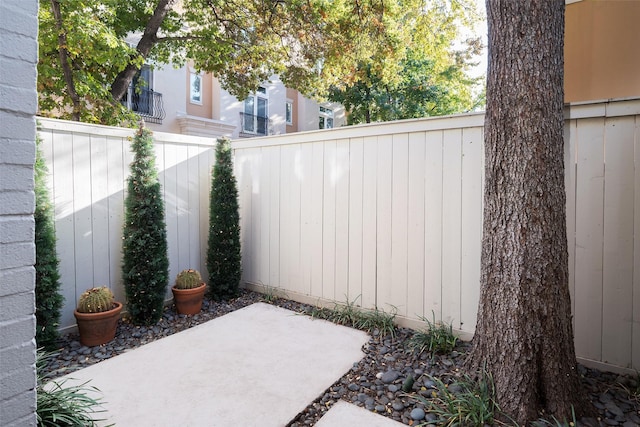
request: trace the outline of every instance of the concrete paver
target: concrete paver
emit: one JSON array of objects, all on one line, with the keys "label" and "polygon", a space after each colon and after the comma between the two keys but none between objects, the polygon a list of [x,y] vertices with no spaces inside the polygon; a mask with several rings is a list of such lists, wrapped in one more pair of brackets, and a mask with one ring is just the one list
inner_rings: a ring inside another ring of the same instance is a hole
[{"label": "concrete paver", "polygon": [[337,401],[331,408],[315,425],[315,427],[400,427],[405,425],[386,417],[367,410],[344,401]]},{"label": "concrete paver", "polygon": [[344,374],[364,356],[360,348],[370,339],[366,333],[320,320],[315,320],[288,310],[262,303],[257,303],[184,331],[143,346],[68,375],[69,384],[88,381],[102,392],[108,419],[99,425],[114,423],[120,427],[136,426],[251,427],[284,426]]}]

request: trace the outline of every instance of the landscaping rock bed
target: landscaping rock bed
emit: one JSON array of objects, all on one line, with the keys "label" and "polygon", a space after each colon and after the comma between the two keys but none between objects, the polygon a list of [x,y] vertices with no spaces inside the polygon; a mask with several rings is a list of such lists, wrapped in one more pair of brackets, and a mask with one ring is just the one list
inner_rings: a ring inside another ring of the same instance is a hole
[{"label": "landscaping rock bed", "polygon": [[[312,426],[338,399],[343,400],[376,412],[408,425],[436,426],[436,416],[411,396],[418,394],[428,398],[435,389],[436,385],[430,377],[436,377],[448,384],[458,377],[467,352],[471,343],[459,342],[452,354],[432,356],[426,353],[419,355],[407,351],[405,343],[414,331],[399,327],[394,338],[372,338],[363,349],[367,356],[330,388],[291,423],[290,427]],[[598,413],[598,418],[578,420],[577,426],[640,426],[640,411],[639,396],[634,396],[630,391],[638,389],[637,379],[587,368],[579,364],[579,370],[583,377],[583,383]],[[402,386],[409,375],[415,379],[410,394],[403,392]],[[555,421],[548,424],[555,426]]]},{"label": "landscaping rock bed", "polygon": [[[366,356],[289,423],[290,427],[312,426],[340,399],[381,414],[408,425],[428,425],[435,420],[435,416],[412,396],[419,395],[428,398],[436,386],[430,377],[436,377],[446,383],[452,382],[459,373],[470,343],[460,342],[451,354],[431,356],[427,353],[418,354],[407,350],[405,342],[413,335],[410,329],[398,328],[394,337],[380,337],[375,334],[363,348]],[[156,325],[149,327],[134,326],[125,320],[120,323],[115,340],[105,345],[90,348],[80,345],[77,334],[69,334],[60,340],[57,355],[49,359],[44,371],[51,378],[61,376],[212,319],[257,302],[265,301],[265,295],[244,290],[240,297],[227,302],[212,302],[205,299],[201,314],[190,316],[177,315],[172,307],[166,307],[161,321]],[[577,425],[598,426],[640,426],[640,406],[637,393],[640,386],[635,378],[600,371],[579,366],[584,385],[599,415],[598,419],[582,419]],[[280,299],[272,303],[289,310],[309,314],[314,310],[311,306],[287,300]],[[408,393],[403,391],[403,385],[410,375],[415,380]]]}]

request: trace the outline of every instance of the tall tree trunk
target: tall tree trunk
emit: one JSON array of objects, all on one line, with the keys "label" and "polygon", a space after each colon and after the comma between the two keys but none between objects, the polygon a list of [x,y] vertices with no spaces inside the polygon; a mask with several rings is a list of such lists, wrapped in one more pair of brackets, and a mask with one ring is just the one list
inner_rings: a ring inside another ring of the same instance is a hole
[{"label": "tall tree trunk", "polygon": [[571,419],[573,407],[578,415],[589,411],[576,368],[569,292],[563,154],[563,68],[564,0],[487,0],[489,58],[485,128],[485,156],[486,160],[481,275],[481,290],[476,332],[467,366],[475,370],[485,367],[492,374],[500,408],[521,425],[538,418],[541,411],[560,419]]},{"label": "tall tree trunk", "polygon": [[365,117],[365,123],[369,124],[370,122],[371,124],[371,97],[370,90],[368,86],[366,86],[365,91],[366,96],[365,97],[366,102]]},{"label": "tall tree trunk", "polygon": [[76,90],[70,62],[69,55],[67,48],[67,40],[66,31],[63,26],[63,22],[60,7],[60,0],[51,0],[52,15],[54,16],[56,28],[58,32],[58,50],[60,65],[62,69],[65,83],[69,97],[72,102],[72,120],[76,121],[80,121],[80,117],[81,107],[80,98]]},{"label": "tall tree trunk", "polygon": [[[142,37],[136,47],[137,52],[137,56],[141,57],[146,60],[151,50],[158,40],[158,32],[163,21],[168,13],[176,2],[176,0],[159,0],[152,16],[147,23]],[[134,62],[130,62],[125,69],[118,74],[111,87],[111,92],[114,102],[120,102],[127,92],[129,86],[135,75],[141,67]]]}]

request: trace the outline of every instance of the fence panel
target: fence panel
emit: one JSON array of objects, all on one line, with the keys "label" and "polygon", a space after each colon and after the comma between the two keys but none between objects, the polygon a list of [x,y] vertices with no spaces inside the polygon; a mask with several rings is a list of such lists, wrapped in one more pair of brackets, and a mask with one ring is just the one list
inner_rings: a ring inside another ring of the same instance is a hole
[{"label": "fence panel", "polygon": [[409,134],[408,149],[408,178],[407,187],[408,191],[407,212],[407,221],[408,225],[407,234],[407,315],[412,316],[425,312],[424,302],[425,292],[425,266],[426,262],[425,247],[425,211],[426,207],[425,198],[425,188],[427,184],[425,175],[426,145],[425,141],[426,135],[423,131]]},{"label": "fence panel", "polygon": [[483,199],[482,186],[484,170],[483,165],[484,149],[482,128],[477,127],[463,129],[462,165],[461,224],[461,291],[459,296],[461,309],[460,316],[460,329],[471,332],[475,330],[477,305],[479,300],[479,289],[477,285],[480,281],[480,260],[482,232],[482,215]]},{"label": "fence panel", "polygon": [[[362,276],[362,295],[360,300],[363,307],[371,308],[378,306],[377,295],[377,235],[375,231],[378,218],[377,205],[377,168],[378,156],[377,137],[373,136],[367,136],[363,138],[363,181],[362,196],[363,200],[362,223],[362,234],[363,238],[362,247],[362,262],[360,267]],[[386,309],[382,304],[379,308]]]},{"label": "fence panel", "polygon": [[576,286],[575,294],[576,306],[576,340],[578,353],[593,360],[601,360],[602,350],[602,292],[603,232],[604,160],[603,152],[604,132],[604,118],[581,119],[577,126],[576,148],[577,152],[576,197],[576,262],[575,266]]},{"label": "fence panel", "polygon": [[358,301],[361,305],[363,302],[362,296],[365,291],[363,277],[363,232],[364,174],[364,142],[362,138],[353,138],[350,143],[349,169],[348,222],[347,228],[348,238],[348,275],[347,279],[349,292],[347,298],[350,301]]},{"label": "fence panel", "polygon": [[399,315],[408,316],[408,307],[407,301],[409,284],[408,279],[408,203],[410,195],[408,191],[408,173],[409,155],[408,134],[402,133],[393,136],[393,144],[391,165],[392,175],[391,184],[391,278],[389,282],[388,297],[384,300],[396,309]]},{"label": "fence panel", "polygon": [[603,331],[612,331],[602,335],[602,359],[616,365],[622,365],[631,359],[631,336],[632,324],[628,319],[632,319],[633,301],[633,257],[634,213],[633,198],[628,196],[633,195],[634,162],[633,158],[634,150],[633,144],[635,121],[633,117],[615,117],[607,120],[605,124],[605,156],[603,229]]},{"label": "fence panel", "polygon": [[[234,142],[237,155],[253,146],[284,147],[289,144],[312,145],[312,175],[322,169],[322,178],[302,200],[309,200],[310,210],[300,209],[301,222],[309,221],[318,236],[312,263],[299,261],[303,276],[313,277],[313,271],[322,271],[311,287],[283,286],[291,297],[306,301],[354,301],[354,296],[361,295],[357,302],[364,307],[397,308],[401,319],[416,320],[422,316],[450,322],[460,331],[472,333],[475,327],[479,291],[484,171],[482,114],[338,129],[323,133],[315,132]],[[625,100],[572,106],[566,110],[565,153],[567,200],[567,227],[571,294],[577,353],[582,360],[626,368],[639,368],[640,328],[637,321],[640,302],[637,229],[639,224],[637,116],[640,112],[640,100]],[[348,148],[347,162],[338,162],[339,148]],[[344,295],[344,267],[339,264],[347,261],[346,287],[349,295]],[[346,252],[339,239],[346,233]],[[346,191],[348,195],[347,209],[342,203]],[[272,281],[268,285],[282,286],[283,281]],[[281,161],[281,174],[289,166]],[[338,174],[347,180],[336,184]]]},{"label": "fence panel", "polygon": [[[443,141],[443,161],[442,165],[443,183],[442,193],[443,197],[442,206],[442,241],[441,245],[442,259],[442,320],[448,323],[452,323],[455,329],[461,329],[460,295],[461,291],[461,251],[462,231],[461,227],[462,213],[462,129],[444,130]],[[479,211],[475,215],[482,215]]]},{"label": "fence panel", "polygon": [[[133,136],[134,130],[96,126],[41,118],[39,132],[43,140],[43,151],[50,170],[50,189],[55,208],[55,221],[63,296],[65,300],[61,318],[61,329],[75,325],[73,312],[80,294],[90,286],[109,285],[119,301],[125,301],[121,270],[122,258],[122,234],[126,180],[129,174],[129,165],[133,159],[129,138]],[[156,162],[165,203],[171,282],[179,271],[185,268],[196,268],[206,274],[205,255],[208,222],[209,172],[214,160],[214,141],[210,139],[155,133]]]},{"label": "fence panel", "polygon": [[632,366],[636,371],[640,370],[640,120],[636,111],[635,122],[634,145],[634,191],[633,195],[634,203],[634,228],[633,279],[633,304],[632,327]]},{"label": "fence panel", "polygon": [[[233,145],[240,202],[244,281],[250,286],[278,287],[291,298],[313,303],[353,302],[365,308],[397,309],[399,321],[416,327],[421,316],[453,323],[454,328],[470,336],[474,329],[479,293],[483,178],[483,114],[467,115],[386,123],[234,141]],[[583,362],[622,369],[640,369],[640,119],[640,99],[570,106],[566,111],[565,150],[569,276],[577,355]],[[65,304],[62,327],[74,325],[72,313],[78,294],[91,285],[109,284],[120,300],[125,300],[121,282],[121,241],[126,177],[132,157],[128,139],[134,131],[42,119],[43,150],[51,172],[50,187],[55,206],[57,236]],[[205,275],[211,166],[214,160],[214,141],[203,138],[156,133],[156,153],[166,210],[171,276],[183,268],[199,268]]]},{"label": "fence panel", "polygon": [[425,214],[424,218],[425,228],[425,256],[424,263],[425,273],[424,296],[424,315],[433,321],[433,317],[443,319],[442,300],[443,257],[442,253],[443,219],[443,166],[443,131],[431,131],[425,133],[425,149],[426,153],[425,164]]}]

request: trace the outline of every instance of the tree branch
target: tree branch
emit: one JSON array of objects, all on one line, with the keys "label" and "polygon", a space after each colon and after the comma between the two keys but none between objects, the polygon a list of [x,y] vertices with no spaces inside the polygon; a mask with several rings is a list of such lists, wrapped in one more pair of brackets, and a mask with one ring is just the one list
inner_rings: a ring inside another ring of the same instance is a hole
[{"label": "tree branch", "polygon": [[205,37],[192,35],[187,35],[183,36],[173,36],[157,37],[156,40],[157,43],[161,43],[173,41],[184,41],[203,40],[207,40]]},{"label": "tree branch", "polygon": [[59,0],[51,0],[52,13],[54,17],[57,31],[58,31],[58,51],[59,59],[68,93],[73,105],[72,120],[76,121],[80,121],[80,112],[81,108],[80,103],[80,98],[76,91],[72,71],[69,62],[69,54],[67,48],[67,40],[66,33],[63,27]]},{"label": "tree branch", "polygon": [[[159,0],[153,14],[147,23],[142,37],[136,47],[137,55],[145,59],[147,58],[152,48],[158,41],[157,33],[165,18],[177,0]],[[114,102],[119,102],[125,95],[130,84],[140,67],[131,61],[125,69],[118,74],[112,85],[111,92]]]}]

